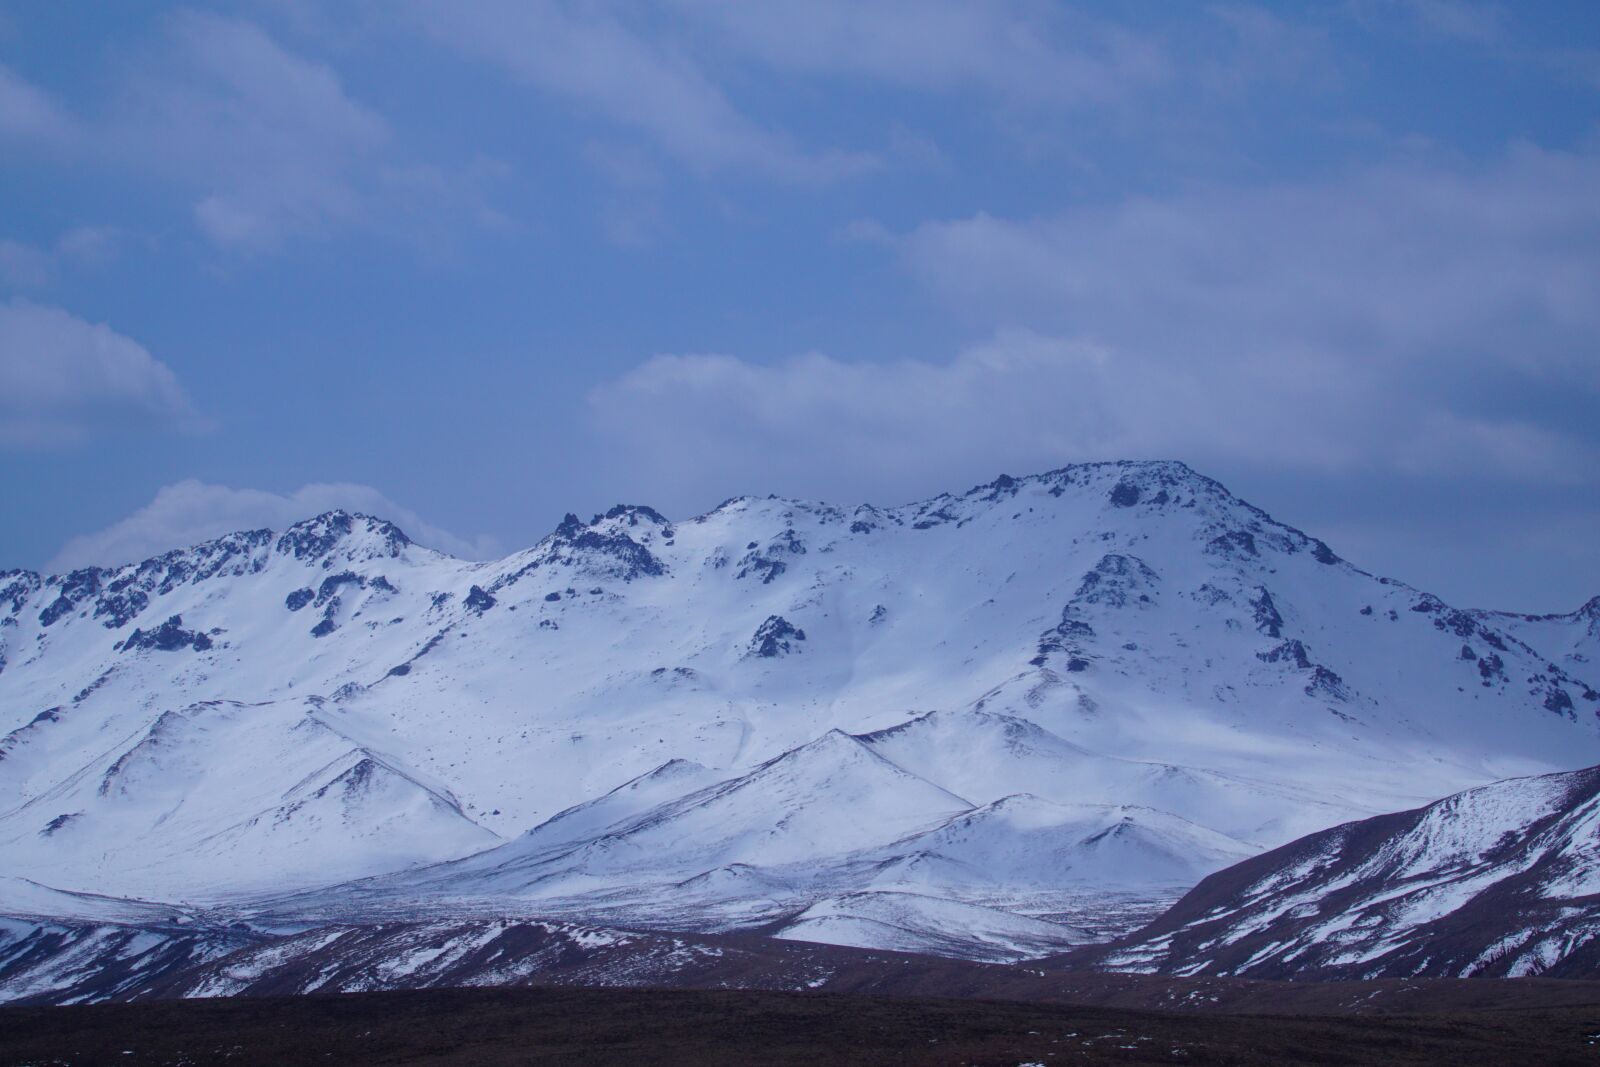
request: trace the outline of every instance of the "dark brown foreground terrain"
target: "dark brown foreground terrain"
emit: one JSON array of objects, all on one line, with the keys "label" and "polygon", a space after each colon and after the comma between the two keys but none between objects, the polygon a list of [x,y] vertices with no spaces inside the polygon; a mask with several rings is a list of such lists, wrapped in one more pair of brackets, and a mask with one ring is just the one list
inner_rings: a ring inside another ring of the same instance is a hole
[{"label": "dark brown foreground terrain", "polygon": [[439,990],[0,1009],[0,1065],[63,1065],[287,1067],[300,1064],[469,1065],[476,1067],[519,1064],[740,1065],[898,1064],[962,1065],[1095,1064],[1597,1064],[1600,1056],[1600,1004],[1408,1014],[1298,1016],[1146,1011],[1004,1001],[738,991],[525,988]]}]

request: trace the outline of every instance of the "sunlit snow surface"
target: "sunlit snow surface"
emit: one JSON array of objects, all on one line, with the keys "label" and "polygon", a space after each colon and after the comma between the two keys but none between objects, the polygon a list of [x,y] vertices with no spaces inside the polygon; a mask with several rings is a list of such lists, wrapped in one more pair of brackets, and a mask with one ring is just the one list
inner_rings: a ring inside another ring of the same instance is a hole
[{"label": "sunlit snow surface", "polygon": [[0,577],[0,845],[9,875],[68,890],[225,908],[283,923],[328,915],[506,911],[641,927],[719,930],[779,924],[794,936],[937,949],[952,926],[994,931],[965,954],[1011,956],[1043,944],[1053,923],[1061,947],[1082,940],[1097,895],[1111,912],[1172,899],[1206,874],[1273,845],[1350,818],[1415,806],[1497,778],[1600,762],[1594,683],[1599,606],[1543,620],[1457,610],[1401,583],[1371,577],[1179,464],[1100,464],[1009,480],[899,508],[849,508],[745,497],[679,523],[639,507],[566,523],[535,547],[494,563],[465,563],[416,546],[384,521],[332,512],[281,533],[248,532],[127,568],[44,578],[18,571]]}]

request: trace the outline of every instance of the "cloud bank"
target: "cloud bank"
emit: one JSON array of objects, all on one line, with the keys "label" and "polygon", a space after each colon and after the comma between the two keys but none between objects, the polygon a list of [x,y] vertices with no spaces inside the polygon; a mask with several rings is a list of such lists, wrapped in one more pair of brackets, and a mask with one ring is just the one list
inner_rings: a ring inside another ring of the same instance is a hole
[{"label": "cloud bank", "polygon": [[1198,189],[1036,219],[1006,219],[987,214],[921,224],[900,235],[868,225],[854,231],[887,244],[929,297],[979,323],[1010,323],[952,356],[851,362],[818,353],[766,364],[726,355],[661,355],[592,392],[590,414],[627,465],[675,485],[792,486],[879,499],[896,488],[930,487],[934,472],[975,477],[1101,458],[1176,456],[1204,465],[1330,475],[1361,473],[1559,485],[1600,486],[1600,441],[1584,411],[1600,403],[1600,258],[1600,156],[1519,148],[1494,165],[1469,173],[1412,163],[1368,168],[1334,181],[1253,189]]},{"label": "cloud bank", "polygon": [[499,547],[492,538],[464,539],[422,520],[416,513],[396,503],[373,487],[347,483],[309,484],[285,495],[256,489],[238,489],[188,480],[161,488],[150,503],[101,531],[71,538],[46,566],[52,574],[90,565],[107,566],[135,562],[236,531],[265,528],[280,530],[298,521],[339,507],[395,521],[415,542],[462,558],[478,559],[496,556]]}]

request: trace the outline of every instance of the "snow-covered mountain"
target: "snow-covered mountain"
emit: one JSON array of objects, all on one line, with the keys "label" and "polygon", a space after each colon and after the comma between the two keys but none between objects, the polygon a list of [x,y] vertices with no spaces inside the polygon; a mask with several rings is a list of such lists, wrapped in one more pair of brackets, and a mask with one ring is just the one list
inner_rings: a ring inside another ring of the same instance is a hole
[{"label": "snow-covered mountain", "polygon": [[1503,778],[1600,763],[1600,605],[1539,619],[1455,608],[1398,581],[1371,576],[1177,462],[1079,465],[889,509],[742,497],[680,523],[640,506],[565,521],[534,547],[493,563],[464,562],[418,546],[385,520],[333,511],[279,532],[250,530],[123,568],[0,575],[0,847],[7,873],[66,890],[211,906],[304,922],[332,911],[467,908],[682,929],[791,928],[859,939],[893,913],[926,930],[967,906],[995,913],[961,923],[1003,932],[1015,917],[1058,924],[1063,947],[1111,908],[1135,923],[1215,869],[1313,831]]},{"label": "snow-covered mountain", "polygon": [[1210,876],[1156,922],[1105,953],[1100,963],[1109,968],[1183,975],[1211,974],[1267,978],[1359,978],[1413,976],[1592,976],[1600,965],[1600,766],[1583,770],[1506,781],[1456,794],[1427,807],[1334,827]]}]

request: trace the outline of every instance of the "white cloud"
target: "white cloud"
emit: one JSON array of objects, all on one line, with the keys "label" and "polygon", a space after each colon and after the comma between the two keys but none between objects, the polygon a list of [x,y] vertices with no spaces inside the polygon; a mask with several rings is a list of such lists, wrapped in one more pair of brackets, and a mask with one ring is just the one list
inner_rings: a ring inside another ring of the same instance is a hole
[{"label": "white cloud", "polygon": [[0,63],[0,135],[43,144],[62,143],[76,135],[73,120],[47,93],[24,79],[10,68]]},{"label": "white cloud", "polygon": [[425,161],[408,154],[385,117],[349,93],[334,67],[291,49],[251,21],[189,11],[170,19],[165,62],[142,69],[104,134],[116,158],[156,168],[165,178],[191,190],[193,223],[216,246],[240,252],[268,252],[293,239],[322,237],[343,229],[363,229],[397,236],[419,245],[438,247],[452,230],[504,229],[508,221],[487,203],[487,187],[505,177],[505,166],[481,155],[457,165]]},{"label": "white cloud", "polygon": [[1483,43],[1492,42],[1504,35],[1504,11],[1495,5],[1454,0],[1389,0],[1409,15],[1419,27],[1431,33]]},{"label": "white cloud", "polygon": [[600,436],[627,475],[619,489],[677,505],[731,492],[777,492],[847,501],[892,499],[945,489],[951,480],[988,478],[1003,468],[1022,473],[1132,445],[1107,393],[1112,384],[1104,352],[1023,331],[1010,331],[941,363],[908,360],[852,363],[813,353],[765,366],[725,355],[661,355],[590,394],[590,412]]},{"label": "white cloud", "polygon": [[849,232],[891,247],[940,302],[984,325],[1015,323],[950,359],[847,362],[817,354],[765,365],[728,356],[658,356],[592,394],[591,411],[622,472],[697,498],[716,485],[867,500],[1082,459],[1173,456],[1207,467],[1328,475],[1367,472],[1389,476],[1593,486],[1600,482],[1600,439],[1591,422],[1550,417],[1583,396],[1600,397],[1600,256],[1600,158],[1520,149],[1495,166],[1469,175],[1411,165],[1372,168],[1337,182],[1258,189],[1199,189],[1034,220],[1005,220],[984,214],[921,226],[897,239],[862,223]]},{"label": "white cloud", "polygon": [[1007,220],[985,214],[919,226],[901,242],[907,266],[931,287],[990,313],[1038,315],[1048,304],[1059,320],[1086,323],[1203,319],[1212,330],[1302,336],[1338,330],[1355,342],[1376,344],[1375,360],[1395,349],[1474,338],[1521,310],[1548,328],[1592,334],[1600,329],[1600,306],[1588,298],[1600,276],[1593,240],[1600,237],[1600,155],[1573,155],[1523,147],[1496,166],[1472,174],[1408,165],[1374,167],[1332,182],[1259,188],[1200,189],[1166,198],[1136,198],[1041,219]]},{"label": "white cloud", "polygon": [[1228,410],[1247,405],[1300,408],[1283,439],[1257,434],[1256,446],[1276,454],[1305,450],[1330,465],[1388,460],[1395,464],[1522,467],[1541,477],[1589,477],[1595,440],[1584,446],[1558,426],[1530,426],[1553,399],[1600,392],[1600,305],[1591,296],[1600,289],[1600,155],[1556,153],[1521,147],[1491,167],[1467,173],[1413,164],[1373,167],[1337,181],[1253,189],[1201,189],[1031,220],[1005,220],[985,214],[919,226],[898,241],[903,264],[941,299],[981,321],[1024,322],[1039,330],[1092,340],[1114,353],[1117,363],[1147,376],[1204,385],[1223,419],[1223,436],[1262,427],[1267,415]]},{"label": "white cloud", "polygon": [[69,265],[102,265],[114,257],[123,235],[118,228],[99,226],[78,226],[64,232],[50,248],[7,239],[0,239],[0,286],[27,289],[39,289],[55,280],[60,269]]},{"label": "white cloud", "polygon": [[[484,187],[504,169],[481,157],[458,167],[420,161],[402,151],[385,117],[350,94],[331,65],[292,49],[251,21],[196,11],[182,11],[165,19],[161,40],[120,67],[109,100],[97,110],[73,114],[42,91],[0,65],[0,135],[55,148],[76,164],[154,177],[187,195],[194,227],[217,247],[244,253],[273,251],[292,239],[324,236],[341,229],[364,228],[437,243],[437,232],[449,225],[501,228],[506,220],[486,205]],[[107,231],[85,229],[64,239],[56,254],[85,256],[106,250]],[[20,274],[13,248],[10,269],[0,257],[0,272]]]},{"label": "white cloud", "polygon": [[60,309],[15,299],[0,306],[0,445],[44,447],[75,443],[104,432],[137,427],[192,428],[199,423],[174,373],[136,342],[101,324],[89,323]]},{"label": "white cloud", "polygon": [[978,88],[1014,101],[1071,105],[1111,103],[1166,81],[1173,71],[1164,50],[1150,39],[1060,6],[1000,2],[976,4],[950,0],[816,0],[803,4],[752,4],[729,0],[676,0],[674,8],[712,27],[728,45],[780,68],[818,74],[864,77],[911,89],[942,91]]},{"label": "white cloud", "polygon": [[732,491],[781,493],[850,502],[890,500],[947,489],[959,482],[985,480],[1000,472],[1029,473],[1072,462],[1124,458],[1181,458],[1205,468],[1246,466],[1324,473],[1366,467],[1443,476],[1472,472],[1570,482],[1584,479],[1600,460],[1600,449],[1535,426],[1508,420],[1473,419],[1426,407],[1398,412],[1375,395],[1371,383],[1346,384],[1316,359],[1288,358],[1278,366],[1218,369],[1203,363],[1175,366],[1030,331],[1010,328],[946,361],[846,362],[815,353],[765,365],[721,355],[658,356],[590,394],[591,417],[626,491],[680,506]]},{"label": "white cloud", "polygon": [[126,236],[122,228],[111,226],[80,225],[65,231],[57,240],[56,255],[59,260],[95,265],[102,264],[116,256]]},{"label": "white cloud", "polygon": [[416,513],[397,504],[373,487],[356,484],[310,484],[287,494],[251,489],[238,489],[188,480],[161,488],[149,504],[103,530],[70,539],[47,565],[54,574],[86,565],[113,565],[140,561],[172,549],[183,547],[236,531],[265,528],[280,530],[298,521],[337,508],[373,515],[396,523],[416,542],[463,558],[489,558],[499,551],[493,539],[484,536],[468,541],[422,520]]},{"label": "white cloud", "polygon": [[197,189],[193,218],[203,233],[219,245],[259,250],[272,248],[288,236],[318,233],[333,225],[362,221],[368,206],[362,188],[387,145],[390,130],[383,118],[347,94],[333,69],[288,51],[255,24],[192,11],[171,19],[168,51],[160,68],[144,69],[134,80],[105,133],[114,154],[124,160],[140,160]]},{"label": "white cloud", "polygon": [[544,0],[509,2],[490,0],[466,6],[425,1],[412,5],[419,23],[433,39],[467,55],[494,64],[516,80],[541,91],[563,97],[611,122],[643,132],[662,150],[694,171],[744,170],[793,181],[828,181],[874,168],[878,161],[864,154],[836,151],[808,152],[741,113],[687,51],[662,37],[637,31],[611,13],[591,5],[572,5]]}]

